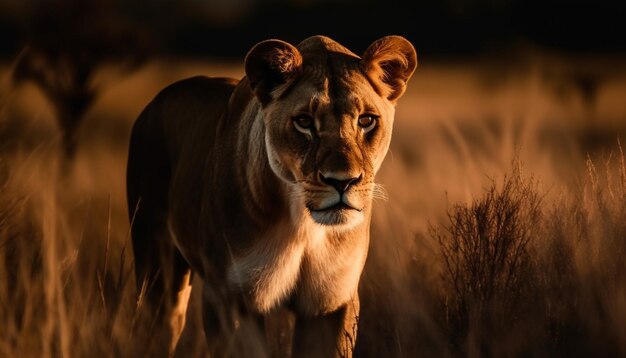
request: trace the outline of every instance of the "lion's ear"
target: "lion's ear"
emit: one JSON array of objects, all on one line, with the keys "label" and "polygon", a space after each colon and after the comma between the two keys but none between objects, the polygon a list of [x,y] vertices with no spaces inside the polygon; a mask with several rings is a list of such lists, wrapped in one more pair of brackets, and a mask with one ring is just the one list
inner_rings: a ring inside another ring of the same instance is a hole
[{"label": "lion's ear", "polygon": [[271,100],[271,92],[278,86],[289,81],[299,72],[302,64],[302,57],[299,51],[295,47],[288,43],[280,40],[267,40],[259,43],[252,48],[248,53],[245,59],[245,71],[253,91],[262,104],[265,104]]},{"label": "lion's ear", "polygon": [[417,67],[417,57],[416,52],[412,44],[407,40],[400,36],[387,36],[376,41],[369,46],[362,57],[361,64],[362,69],[367,76],[376,83],[381,85],[380,89],[387,98],[391,101],[395,101],[404,93],[408,81]]}]

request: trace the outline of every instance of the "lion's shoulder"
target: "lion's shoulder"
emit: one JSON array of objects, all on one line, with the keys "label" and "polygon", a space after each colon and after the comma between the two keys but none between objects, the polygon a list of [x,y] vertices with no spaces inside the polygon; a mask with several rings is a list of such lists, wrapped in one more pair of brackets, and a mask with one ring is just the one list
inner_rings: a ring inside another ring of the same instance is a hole
[{"label": "lion's shoulder", "polygon": [[155,97],[154,102],[162,105],[169,106],[173,104],[178,104],[182,105],[201,101],[222,99],[229,96],[239,82],[239,80],[223,77],[216,77],[196,76],[186,79],[180,80],[169,85],[159,92],[159,94]]}]

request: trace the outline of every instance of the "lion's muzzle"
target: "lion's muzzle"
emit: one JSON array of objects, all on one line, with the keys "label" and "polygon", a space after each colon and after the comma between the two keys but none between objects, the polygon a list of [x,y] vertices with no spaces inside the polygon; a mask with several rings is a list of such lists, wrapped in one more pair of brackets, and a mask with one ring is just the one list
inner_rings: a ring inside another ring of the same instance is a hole
[{"label": "lion's muzzle", "polygon": [[351,175],[345,172],[324,172],[319,171],[318,174],[318,181],[324,186],[324,190],[313,195],[314,198],[306,205],[313,219],[318,223],[324,225],[353,225],[361,221],[364,205],[364,201],[361,197],[363,191],[358,189],[358,185],[362,182],[363,175],[360,173],[357,175]]}]

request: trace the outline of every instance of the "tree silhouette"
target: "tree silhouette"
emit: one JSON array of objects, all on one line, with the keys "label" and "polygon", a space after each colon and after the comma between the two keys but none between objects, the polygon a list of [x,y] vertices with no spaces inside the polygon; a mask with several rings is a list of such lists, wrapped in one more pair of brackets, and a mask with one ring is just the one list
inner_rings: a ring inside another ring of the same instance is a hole
[{"label": "tree silhouette", "polygon": [[54,109],[58,125],[61,131],[65,157],[71,160],[75,155],[77,143],[77,132],[86,112],[97,97],[101,89],[93,80],[95,73],[105,64],[117,64],[123,74],[133,71],[146,60],[149,46],[146,35],[138,26],[125,19],[114,1],[53,0],[48,2],[42,2],[31,11],[26,21],[27,44],[19,55],[12,79],[18,84],[27,81],[32,81],[39,87],[51,103]]}]

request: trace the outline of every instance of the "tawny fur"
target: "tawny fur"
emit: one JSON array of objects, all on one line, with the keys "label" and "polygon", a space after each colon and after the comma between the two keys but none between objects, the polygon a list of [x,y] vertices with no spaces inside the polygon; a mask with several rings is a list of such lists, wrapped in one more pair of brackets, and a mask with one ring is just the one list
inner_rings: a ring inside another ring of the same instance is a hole
[{"label": "tawny fur", "polygon": [[[183,328],[192,272],[199,275],[204,285],[204,321],[209,349],[214,356],[265,354],[261,327],[254,322],[283,305],[296,313],[293,356],[350,356],[356,340],[359,307],[358,284],[367,255],[372,198],[381,194],[373,179],[389,148],[396,100],[402,95],[417,63],[414,49],[407,40],[393,35],[372,43],[362,59],[329,38],[315,35],[295,47],[279,40],[264,41],[255,46],[246,57],[246,78],[239,80],[197,77],[175,83],[161,92],[143,112],[133,127],[128,166],[129,213],[134,214],[132,231],[138,287],[148,287],[145,318],[154,321],[156,341],[148,354],[171,354]],[[302,126],[295,121],[305,116]],[[244,337],[257,332],[257,338]]]}]

